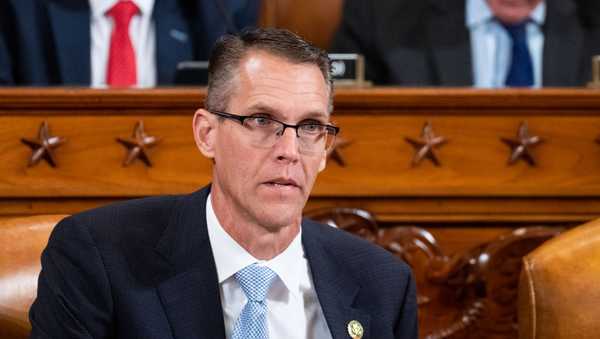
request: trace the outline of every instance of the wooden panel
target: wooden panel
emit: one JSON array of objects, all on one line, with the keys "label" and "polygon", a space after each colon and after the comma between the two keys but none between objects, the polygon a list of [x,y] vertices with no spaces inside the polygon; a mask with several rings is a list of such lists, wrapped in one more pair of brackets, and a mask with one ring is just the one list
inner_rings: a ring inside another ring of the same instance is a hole
[{"label": "wooden panel", "polygon": [[[389,199],[367,198],[311,198],[308,203],[306,209],[308,211],[320,208],[345,207],[366,209],[374,213],[379,221],[386,223],[426,223],[430,225],[448,225],[470,223],[478,223],[482,228],[487,224],[510,223],[581,223],[600,217],[600,199],[481,199],[421,198]],[[60,214],[69,214],[129,198],[141,197],[133,195],[125,197],[92,198],[88,197],[6,198],[0,199],[0,215],[16,216],[59,213]]]},{"label": "wooden panel", "polygon": [[[600,192],[600,146],[594,141],[600,133],[600,120],[596,114],[600,105],[597,92],[583,91],[549,92],[545,101],[543,92],[489,92],[457,91],[446,93],[440,90],[429,92],[373,90],[357,92],[338,93],[334,120],[342,129],[341,137],[350,141],[350,145],[340,151],[344,156],[348,166],[342,167],[332,161],[318,180],[313,197],[463,197],[597,197]],[[0,191],[4,197],[85,197],[132,196],[188,192],[210,180],[210,164],[196,151],[191,134],[191,116],[201,101],[201,91],[180,92],[159,90],[146,92],[134,91],[110,92],[92,90],[56,92],[39,92],[8,91],[0,104],[0,151],[2,155]],[[59,169],[51,169],[44,163],[29,169],[25,166],[31,151],[19,142],[22,137],[34,138],[41,121],[49,122],[52,133],[67,138],[68,142],[56,151]],[[114,138],[129,136],[137,120],[143,120],[149,133],[163,139],[150,153],[155,166],[147,169],[140,162],[126,168],[121,165],[125,152]],[[545,142],[531,150],[539,165],[533,168],[522,162],[507,167],[510,149],[500,141],[500,137],[513,138],[521,121],[529,122],[531,133],[543,137]],[[423,124],[429,121],[436,132],[450,140],[436,151],[443,166],[437,167],[426,161],[415,167],[409,165],[414,152],[404,137],[418,138]],[[432,93],[437,93],[446,106],[429,107]],[[357,96],[368,97],[372,93],[372,108],[368,100],[352,105]],[[506,102],[519,102],[519,106],[505,106]],[[554,101],[553,111],[543,108]],[[558,100],[565,93],[572,94],[563,101]]]},{"label": "wooden panel", "polygon": [[422,197],[407,197],[403,198],[313,198],[309,201],[307,208],[328,207],[348,207],[365,209],[375,213],[380,221],[394,223],[392,222],[415,223],[419,222],[430,223],[472,223],[525,222],[529,223],[544,222],[583,222],[598,217],[600,209],[600,198],[488,198],[484,197],[470,198],[438,197],[434,198]]},{"label": "wooden panel", "polygon": [[[334,120],[343,128],[342,136],[354,142],[343,151],[347,164],[344,169],[332,162],[319,178],[313,194],[315,196],[488,196],[593,196],[600,192],[600,146],[593,141],[600,132],[600,119],[593,117],[520,116],[516,117],[477,117],[465,115],[436,117],[430,115],[400,116],[379,114],[375,119],[367,116],[340,115]],[[91,116],[83,109],[76,118],[52,115],[0,116],[0,150],[4,160],[0,165],[0,189],[5,196],[120,196],[186,192],[210,179],[210,164],[196,150],[191,133],[191,113],[184,116],[152,116],[128,112],[124,115]],[[68,142],[57,150],[58,170],[42,164],[29,169],[25,166],[31,150],[19,142],[22,137],[34,138],[41,121],[48,121],[54,134],[67,138]],[[129,137],[135,123],[143,119],[148,132],[163,140],[149,153],[156,167],[146,169],[140,161],[127,168],[121,166],[125,153],[124,148],[115,141],[115,137]],[[423,121],[430,121],[437,132],[451,140],[436,152],[443,165],[438,168],[427,162],[411,168],[412,147],[403,140],[403,136],[418,137]],[[510,167],[506,163],[510,152],[507,146],[500,142],[499,136],[513,137],[519,124],[523,120],[529,121],[531,132],[546,138],[546,142],[532,150],[540,165],[532,168],[522,161]]]},{"label": "wooden panel", "polygon": [[[346,162],[345,168],[331,160],[317,182],[308,207],[342,206],[366,208],[377,214],[379,220],[387,222],[582,222],[600,215],[600,146],[594,141],[600,133],[600,96],[598,91],[553,89],[535,90],[402,89],[390,88],[340,89],[336,93],[334,121],[343,128],[341,137],[352,142],[340,151]],[[0,97],[0,214],[71,213],[112,200],[151,195],[189,192],[210,181],[210,162],[203,158],[195,148],[191,133],[191,117],[204,98],[205,89],[105,90],[75,89],[1,89]],[[54,169],[43,163],[31,168],[26,166],[31,151],[19,141],[23,137],[34,138],[41,121],[48,121],[52,133],[68,138],[68,142],[55,152],[59,168]],[[114,138],[131,136],[134,123],[143,119],[147,132],[162,139],[149,153],[155,167],[146,168],[140,161],[123,168],[125,150]],[[531,168],[523,162],[508,167],[509,148],[500,141],[499,137],[513,137],[521,121],[528,121],[532,133],[543,137],[546,141],[531,151],[539,165]],[[404,137],[418,138],[423,124],[430,121],[435,132],[448,138],[449,142],[436,150],[442,166],[436,167],[426,161],[415,167],[409,165],[414,152]],[[65,204],[55,203],[59,197]]]},{"label": "wooden panel", "polygon": [[[81,110],[76,118],[71,117],[44,115],[34,116],[0,116],[0,152],[3,156],[4,161],[0,163],[0,172],[4,174],[0,180],[0,189],[4,196],[17,197],[40,197],[73,196],[82,197],[135,196],[183,192],[187,192],[210,181],[210,163],[196,149],[191,130],[191,112],[186,116],[151,116],[138,114],[93,116],[87,115],[85,110]],[[67,138],[68,142],[56,150],[56,160],[59,167],[55,169],[43,163],[33,167],[27,167],[27,160],[31,153],[29,148],[19,142],[21,137],[35,138],[41,121],[48,121],[52,134]],[[149,169],[138,160],[128,167],[121,166],[126,154],[126,149],[115,141],[116,137],[130,138],[135,123],[143,119],[147,132],[162,139],[157,146],[149,150],[149,155],[155,166]]]},{"label": "wooden panel", "polygon": [[[335,120],[343,130],[342,136],[353,142],[344,151],[347,167],[343,168],[331,164],[321,177],[315,191],[316,195],[340,194],[349,196],[358,195],[381,196],[411,195],[416,196],[471,196],[475,195],[498,196],[577,196],[594,195],[600,192],[600,147],[594,140],[600,133],[600,119],[592,116],[556,116],[532,115],[525,112],[517,116],[492,115],[488,112],[482,112],[483,117],[466,114],[447,115],[439,116],[435,113],[406,115],[384,114],[380,112],[372,112],[377,118],[367,115],[338,115]],[[515,138],[518,126],[523,120],[528,122],[532,134],[542,136],[546,141],[532,150],[532,154],[538,161],[538,167],[529,166],[524,162],[519,162],[512,166],[506,166],[511,150],[500,141],[500,137]],[[428,120],[436,132],[450,141],[435,151],[442,164],[439,168],[425,161],[415,168],[410,165],[414,150],[403,138],[408,137],[419,138],[421,129]]]}]

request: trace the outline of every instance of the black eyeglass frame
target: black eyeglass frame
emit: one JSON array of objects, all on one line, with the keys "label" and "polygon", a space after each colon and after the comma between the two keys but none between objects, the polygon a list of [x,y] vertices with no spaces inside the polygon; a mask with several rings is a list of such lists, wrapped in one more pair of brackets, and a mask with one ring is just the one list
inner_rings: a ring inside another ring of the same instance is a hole
[{"label": "black eyeglass frame", "polygon": [[312,122],[308,123],[301,123],[294,125],[285,123],[276,119],[266,116],[246,115],[248,116],[234,114],[222,111],[214,110],[207,110],[211,113],[221,117],[240,122],[241,125],[244,125],[244,120],[251,118],[261,118],[273,121],[280,124],[284,127],[278,134],[282,136],[286,128],[291,128],[295,130],[297,138],[299,135],[298,129],[302,126],[311,125],[316,125],[324,127],[326,129],[327,133],[332,135],[335,137],[339,133],[340,129],[339,127],[329,124],[324,124]]}]

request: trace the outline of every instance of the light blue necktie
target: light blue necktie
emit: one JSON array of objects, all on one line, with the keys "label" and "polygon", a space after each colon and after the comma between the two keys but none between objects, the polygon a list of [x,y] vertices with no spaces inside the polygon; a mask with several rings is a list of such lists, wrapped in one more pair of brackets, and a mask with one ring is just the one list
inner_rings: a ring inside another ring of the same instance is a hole
[{"label": "light blue necktie", "polygon": [[252,264],[242,269],[235,274],[235,278],[239,283],[247,297],[248,301],[242,310],[234,326],[232,334],[232,339],[268,339],[269,335],[267,323],[267,306],[265,300],[269,289],[277,274],[267,267],[256,264]]}]

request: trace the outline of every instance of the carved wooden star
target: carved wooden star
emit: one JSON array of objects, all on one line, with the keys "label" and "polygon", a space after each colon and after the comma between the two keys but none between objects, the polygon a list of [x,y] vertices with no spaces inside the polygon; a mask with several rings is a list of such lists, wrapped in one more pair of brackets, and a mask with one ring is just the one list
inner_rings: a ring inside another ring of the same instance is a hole
[{"label": "carved wooden star", "polygon": [[521,122],[520,126],[519,126],[516,139],[501,138],[502,142],[503,142],[511,148],[511,155],[508,161],[508,164],[511,165],[520,159],[524,160],[531,166],[535,166],[536,164],[535,160],[531,154],[529,149],[544,141],[538,136],[529,136],[528,126],[527,122]]},{"label": "carved wooden star", "polygon": [[343,167],[347,166],[344,158],[341,152],[340,153],[341,149],[345,148],[351,144],[352,144],[352,141],[348,141],[342,138],[337,137],[335,141],[334,146],[329,150],[327,155],[329,159],[335,161],[339,166]]},{"label": "carved wooden star", "polygon": [[31,167],[37,164],[42,158],[53,168],[57,166],[54,157],[53,150],[57,148],[67,141],[65,138],[56,136],[50,136],[48,121],[43,121],[39,128],[37,140],[22,138],[21,142],[31,148],[32,154],[28,163],[28,167]]},{"label": "carved wooden star", "polygon": [[139,158],[147,167],[153,167],[146,150],[156,145],[160,140],[156,137],[147,135],[144,129],[143,121],[138,121],[135,126],[132,136],[133,140],[129,140],[118,138],[115,140],[127,148],[128,152],[122,166],[129,166],[134,160]]},{"label": "carved wooden star", "polygon": [[434,134],[432,126],[430,122],[427,122],[424,126],[422,130],[421,136],[421,140],[416,140],[405,136],[405,141],[414,147],[416,152],[411,162],[412,166],[416,166],[425,158],[429,159],[435,166],[440,166],[440,162],[434,152],[434,148],[442,145],[446,143],[447,139],[441,136],[437,136]]}]

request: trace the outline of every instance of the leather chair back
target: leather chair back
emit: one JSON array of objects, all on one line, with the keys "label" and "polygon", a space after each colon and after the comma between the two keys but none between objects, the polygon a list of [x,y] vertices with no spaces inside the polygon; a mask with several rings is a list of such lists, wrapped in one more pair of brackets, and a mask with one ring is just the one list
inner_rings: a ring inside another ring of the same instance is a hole
[{"label": "leather chair back", "polygon": [[6,218],[0,219],[0,338],[27,338],[31,329],[28,318],[28,311],[36,295],[37,283],[41,265],[40,260],[41,252],[45,248],[51,231],[58,221],[65,217],[64,215],[42,215],[38,216]]},{"label": "leather chair back", "polygon": [[559,339],[574,338],[579,339],[600,338],[600,219],[570,230],[543,244],[524,258],[519,287],[519,339]]},{"label": "leather chair back", "polygon": [[291,0],[266,0],[262,2],[262,7],[259,21],[259,25],[263,27],[272,27],[285,28],[298,34],[303,38],[321,48],[328,49],[334,34],[341,20],[343,0],[305,0],[301,1]]}]

